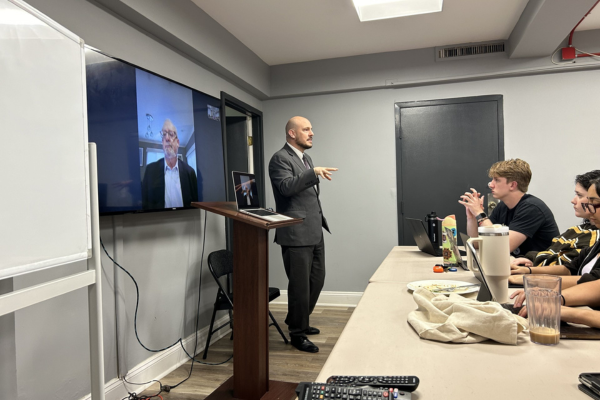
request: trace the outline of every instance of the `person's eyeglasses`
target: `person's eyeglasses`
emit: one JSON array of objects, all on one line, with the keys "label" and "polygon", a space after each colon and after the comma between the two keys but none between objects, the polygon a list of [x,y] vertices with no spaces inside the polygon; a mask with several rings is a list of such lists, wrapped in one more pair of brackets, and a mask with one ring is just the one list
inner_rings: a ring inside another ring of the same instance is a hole
[{"label": "person's eyeglasses", "polygon": [[600,204],[585,203],[581,203],[583,209],[587,212],[592,213],[590,214],[595,214],[598,209],[599,207],[600,209]]},{"label": "person's eyeglasses", "polygon": [[177,134],[175,131],[161,130],[160,133],[163,138],[164,138],[168,135],[171,139],[177,138]]}]

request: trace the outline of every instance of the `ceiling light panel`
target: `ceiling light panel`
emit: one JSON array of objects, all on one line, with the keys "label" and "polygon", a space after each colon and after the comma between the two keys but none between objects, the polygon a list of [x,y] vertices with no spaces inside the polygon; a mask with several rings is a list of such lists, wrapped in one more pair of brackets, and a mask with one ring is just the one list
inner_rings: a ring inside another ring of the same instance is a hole
[{"label": "ceiling light panel", "polygon": [[443,0],[353,0],[356,9],[361,22],[383,19],[394,18],[406,16],[438,12],[442,11]]}]

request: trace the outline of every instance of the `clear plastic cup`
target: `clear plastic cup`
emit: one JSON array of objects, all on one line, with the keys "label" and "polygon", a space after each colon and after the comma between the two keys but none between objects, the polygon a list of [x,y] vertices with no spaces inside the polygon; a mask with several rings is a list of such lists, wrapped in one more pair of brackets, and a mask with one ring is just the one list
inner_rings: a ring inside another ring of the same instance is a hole
[{"label": "clear plastic cup", "polygon": [[545,275],[524,275],[524,283],[529,324],[530,340],[534,343],[545,345],[555,345],[559,343],[560,335],[561,288],[561,278],[557,276]]}]

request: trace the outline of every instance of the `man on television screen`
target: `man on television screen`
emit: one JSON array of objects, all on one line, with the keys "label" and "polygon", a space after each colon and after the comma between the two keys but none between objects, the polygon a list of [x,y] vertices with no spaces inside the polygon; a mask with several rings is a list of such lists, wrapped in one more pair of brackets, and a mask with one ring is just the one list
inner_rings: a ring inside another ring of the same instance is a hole
[{"label": "man on television screen", "polygon": [[191,202],[198,202],[198,185],[195,170],[178,158],[179,140],[177,134],[177,129],[170,119],[166,119],[160,132],[162,139],[162,144],[164,152],[164,158],[147,165],[142,183],[142,193],[143,209],[150,209],[189,207]]}]

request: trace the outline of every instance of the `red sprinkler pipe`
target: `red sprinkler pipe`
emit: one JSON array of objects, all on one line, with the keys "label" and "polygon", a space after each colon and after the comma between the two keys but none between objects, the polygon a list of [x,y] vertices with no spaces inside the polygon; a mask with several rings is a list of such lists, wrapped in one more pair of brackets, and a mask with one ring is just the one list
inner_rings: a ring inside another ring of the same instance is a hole
[{"label": "red sprinkler pipe", "polygon": [[591,12],[600,2],[600,0],[598,0],[594,5],[585,15],[578,23],[573,29],[570,33],[569,37],[568,46],[571,47],[572,45],[573,36],[576,29],[581,23]]},{"label": "red sprinkler pipe", "polygon": [[586,57],[590,57],[599,56],[600,58],[600,53],[591,53],[587,54],[583,53],[585,54],[577,54],[576,57],[579,58]]}]

